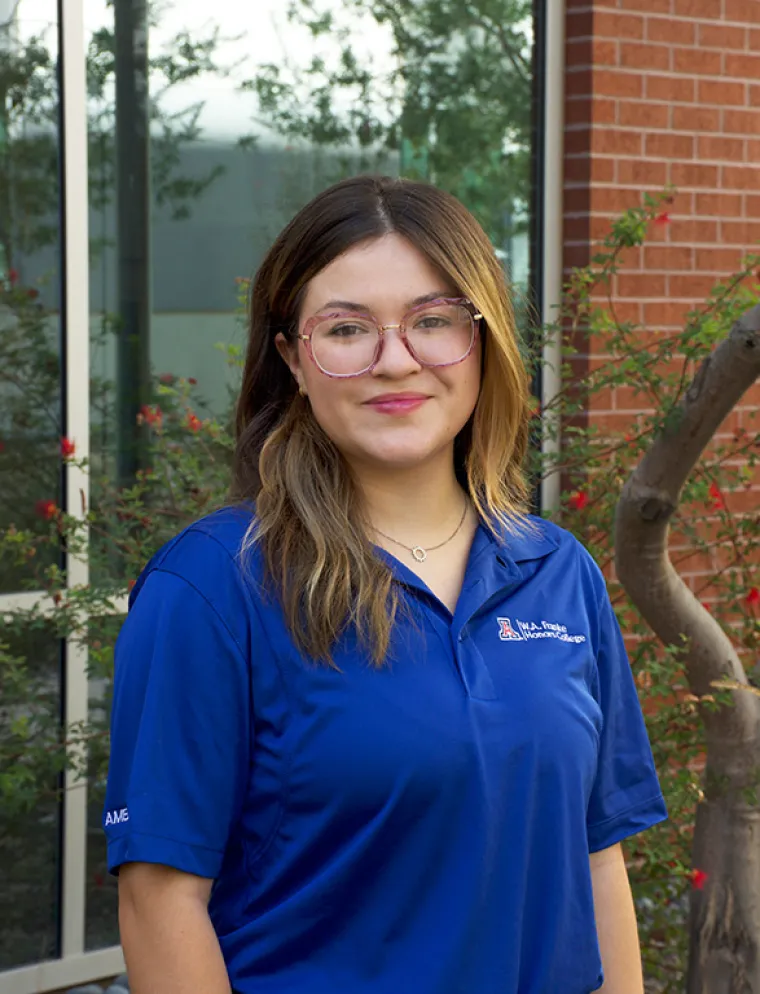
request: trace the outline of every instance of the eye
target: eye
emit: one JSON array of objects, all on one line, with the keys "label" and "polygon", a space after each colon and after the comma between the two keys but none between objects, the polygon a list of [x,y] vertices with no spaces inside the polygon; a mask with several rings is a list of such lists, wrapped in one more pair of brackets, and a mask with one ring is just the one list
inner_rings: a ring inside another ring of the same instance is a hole
[{"label": "eye", "polygon": [[331,337],[344,338],[354,337],[368,334],[370,329],[365,325],[349,322],[343,322],[330,327],[327,332]]}]

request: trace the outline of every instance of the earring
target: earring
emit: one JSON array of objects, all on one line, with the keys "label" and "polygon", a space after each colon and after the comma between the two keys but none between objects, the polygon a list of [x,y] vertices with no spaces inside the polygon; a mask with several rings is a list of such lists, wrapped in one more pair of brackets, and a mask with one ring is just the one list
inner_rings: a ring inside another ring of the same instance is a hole
[{"label": "earring", "polygon": [[298,391],[300,396],[304,396],[304,397],[308,394],[303,386],[299,384]]}]

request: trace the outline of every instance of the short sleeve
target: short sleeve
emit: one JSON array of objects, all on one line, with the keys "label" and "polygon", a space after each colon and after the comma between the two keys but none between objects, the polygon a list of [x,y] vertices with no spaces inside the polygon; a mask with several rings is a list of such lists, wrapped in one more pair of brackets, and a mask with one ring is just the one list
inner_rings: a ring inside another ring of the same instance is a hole
[{"label": "short sleeve", "polygon": [[137,861],[164,864],[205,878],[217,877],[230,830],[242,806],[249,768],[251,712],[249,667],[243,651],[213,605],[190,581],[172,572],[154,568],[143,581],[117,640],[111,730],[111,749],[104,815],[109,870],[115,874],[121,864]]},{"label": "short sleeve", "polygon": [[593,852],[607,848],[667,818],[667,812],[660,788],[635,683],[618,623],[605,588],[601,594],[600,621],[597,661],[600,706],[604,715],[597,771],[587,810],[587,827],[589,850]]}]

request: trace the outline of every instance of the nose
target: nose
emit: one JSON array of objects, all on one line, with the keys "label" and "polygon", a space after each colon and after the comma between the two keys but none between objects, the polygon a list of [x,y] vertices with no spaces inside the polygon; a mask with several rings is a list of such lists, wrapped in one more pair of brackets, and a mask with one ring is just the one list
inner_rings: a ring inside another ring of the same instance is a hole
[{"label": "nose", "polygon": [[373,371],[374,376],[386,376],[394,378],[401,378],[415,372],[419,371],[422,367],[407,348],[401,335],[399,325],[383,325],[381,332],[381,353],[378,362]]}]

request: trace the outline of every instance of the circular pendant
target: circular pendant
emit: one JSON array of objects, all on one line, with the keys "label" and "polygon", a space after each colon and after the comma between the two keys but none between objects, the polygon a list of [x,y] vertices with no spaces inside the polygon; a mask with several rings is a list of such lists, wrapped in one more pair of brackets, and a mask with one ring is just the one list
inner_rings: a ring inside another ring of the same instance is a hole
[{"label": "circular pendant", "polygon": [[416,546],[411,550],[413,556],[416,561],[421,562],[426,561],[427,556],[427,552],[421,546]]}]

